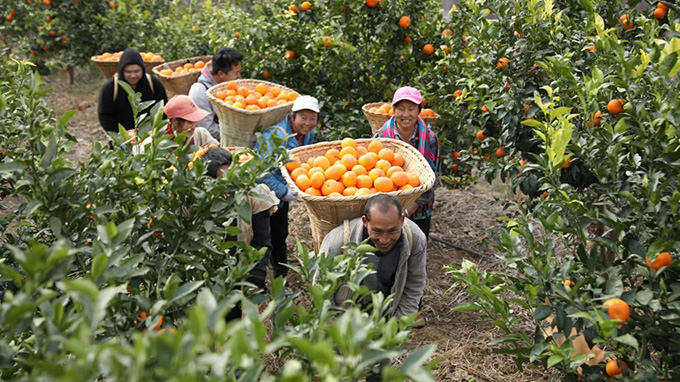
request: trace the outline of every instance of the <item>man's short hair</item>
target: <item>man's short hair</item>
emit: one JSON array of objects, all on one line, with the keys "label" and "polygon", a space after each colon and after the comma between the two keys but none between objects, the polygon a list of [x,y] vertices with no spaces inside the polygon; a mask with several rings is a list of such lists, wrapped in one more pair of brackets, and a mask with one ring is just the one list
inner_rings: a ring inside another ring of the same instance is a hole
[{"label": "man's short hair", "polygon": [[225,149],[221,147],[216,147],[218,148],[213,148],[207,151],[201,159],[205,164],[207,161],[207,174],[213,178],[217,178],[217,172],[223,165],[232,165],[232,156],[230,152]]},{"label": "man's short hair", "polygon": [[221,48],[213,55],[212,62],[212,66],[211,73],[214,75],[221,71],[227,73],[236,65],[242,61],[244,57],[241,52],[233,48]]},{"label": "man's short hair", "polygon": [[380,193],[370,198],[366,204],[364,212],[367,221],[370,221],[370,212],[372,208],[376,208],[383,213],[387,213],[390,209],[393,206],[397,208],[398,216],[402,216],[402,208],[401,204],[397,198],[391,195]]}]

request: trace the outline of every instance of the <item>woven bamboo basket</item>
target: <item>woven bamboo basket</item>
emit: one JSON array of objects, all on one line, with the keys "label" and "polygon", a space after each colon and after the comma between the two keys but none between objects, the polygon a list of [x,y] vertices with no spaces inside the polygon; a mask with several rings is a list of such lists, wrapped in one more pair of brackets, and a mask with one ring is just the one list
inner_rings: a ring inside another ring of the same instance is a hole
[{"label": "woven bamboo basket", "polygon": [[[389,120],[391,116],[386,114],[376,113],[369,111],[370,108],[375,107],[379,107],[385,102],[379,102],[375,103],[371,103],[363,105],[362,110],[364,114],[368,120],[371,127],[372,134],[376,134],[384,124],[385,122]],[[434,117],[426,117],[422,118],[426,124],[432,126],[436,126],[437,121],[440,117],[436,112]]]},{"label": "woven bamboo basket", "polygon": [[[119,61],[103,61],[94,59],[96,56],[91,57],[91,61],[101,72],[104,78],[108,79],[112,77],[117,73],[118,69],[118,65]],[[145,68],[146,73],[153,74],[153,68],[164,63],[164,61],[155,61],[153,62],[144,62]]]},{"label": "woven bamboo basket", "polygon": [[[207,90],[207,95],[219,119],[220,126],[221,144],[224,146],[237,146],[252,147],[255,143],[255,132],[261,127],[267,127],[272,126],[283,120],[292,108],[293,101],[284,104],[265,109],[252,111],[236,108],[215,97],[214,93],[226,89],[228,83],[222,83],[212,87]],[[270,86],[278,87],[289,92],[294,91],[284,86],[265,81],[247,79],[242,80],[237,80],[238,87],[242,86],[252,90],[260,83],[264,83]]]},{"label": "woven bamboo basket", "polygon": [[[317,252],[325,236],[333,229],[341,224],[345,220],[350,220],[362,216],[367,202],[373,195],[333,197],[321,197],[308,194],[298,188],[284,165],[281,170],[289,187],[294,190],[307,209],[309,215],[315,248]],[[404,170],[418,175],[420,179],[420,185],[412,189],[400,191],[395,191],[387,193],[395,196],[405,208],[416,200],[420,195],[433,187],[435,180],[435,175],[425,158],[417,150],[407,143],[399,140],[384,138],[377,138],[373,139],[355,139],[357,145],[367,147],[370,142],[377,139],[383,143],[384,147],[392,149],[396,153],[402,154],[404,158]],[[307,146],[303,146],[292,150],[289,155],[299,158],[303,163],[310,158],[324,155],[331,148],[341,149],[341,141],[334,142],[325,142]]]},{"label": "woven bamboo basket", "polygon": [[198,79],[201,73],[201,70],[195,70],[179,75],[169,76],[161,73],[162,70],[167,69],[174,71],[175,69],[188,63],[194,64],[199,61],[203,61],[208,65],[213,56],[198,56],[178,60],[162,64],[154,67],[153,69],[153,73],[162,83],[167,93],[169,99],[176,95],[188,95],[191,87]]}]

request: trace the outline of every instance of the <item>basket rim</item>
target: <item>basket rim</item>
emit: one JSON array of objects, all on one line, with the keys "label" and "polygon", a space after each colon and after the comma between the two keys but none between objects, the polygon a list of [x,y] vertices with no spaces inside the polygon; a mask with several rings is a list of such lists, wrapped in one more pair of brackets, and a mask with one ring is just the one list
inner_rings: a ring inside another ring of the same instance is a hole
[{"label": "basket rim", "polygon": [[153,73],[158,77],[168,80],[180,79],[191,76],[195,76],[198,72],[199,77],[202,69],[196,71],[184,73],[180,75],[172,76],[165,75],[159,72],[164,69],[171,69],[168,67],[162,67],[165,66],[171,65],[177,62],[186,60],[190,61],[195,59],[197,61],[209,57],[210,61],[206,62],[206,66],[212,59],[212,56],[205,56],[197,56],[185,58],[180,59],[168,62],[164,62],[160,65],[156,66],[152,69]]},{"label": "basket rim", "polygon": [[[293,101],[288,102],[280,105],[259,110],[248,110],[236,108],[228,104],[212,94],[223,87],[226,87],[229,81],[223,83],[217,84],[206,90],[206,93],[208,97],[212,102],[224,107],[228,110],[234,111],[248,115],[259,115],[268,113],[273,111],[277,111],[284,108],[290,107],[290,105]],[[243,83],[248,83],[253,82],[264,83],[270,86],[275,86],[280,87],[287,91],[293,91],[299,94],[299,92],[285,86],[267,81],[255,79],[239,79],[235,80],[238,84]]]},{"label": "basket rim", "polygon": [[[436,176],[422,154],[409,144],[400,140],[388,138],[358,138],[354,139],[357,144],[376,140],[399,146],[412,154],[425,164],[429,176],[418,186],[408,190],[402,190],[387,192],[384,194],[395,195],[408,195],[418,193],[423,193],[431,189],[435,184]],[[343,202],[366,201],[376,194],[335,197],[325,196],[317,196],[308,194],[302,190],[300,190],[292,179],[285,165],[280,168],[286,182],[296,193],[298,197],[304,201],[315,202],[320,202],[324,201],[331,202]],[[321,142],[314,144],[300,147],[290,150],[290,156],[295,156],[295,154],[301,151],[306,151],[313,147],[324,145],[331,145],[335,144],[340,145],[341,141],[333,141],[329,142]],[[418,176],[422,179],[424,177]]]}]

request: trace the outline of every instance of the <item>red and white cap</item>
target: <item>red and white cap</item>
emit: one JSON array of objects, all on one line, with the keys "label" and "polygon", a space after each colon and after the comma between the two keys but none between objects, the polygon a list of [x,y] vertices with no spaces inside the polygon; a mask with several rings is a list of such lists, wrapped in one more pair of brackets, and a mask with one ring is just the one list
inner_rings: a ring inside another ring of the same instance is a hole
[{"label": "red and white cap", "polygon": [[209,112],[199,108],[188,95],[176,95],[165,105],[164,112],[168,118],[172,119],[175,118],[180,118],[192,122],[198,122],[210,114]]},{"label": "red and white cap", "polygon": [[394,94],[392,102],[392,105],[394,105],[400,101],[407,100],[416,104],[420,105],[422,102],[422,97],[418,89],[411,87],[400,87]]}]

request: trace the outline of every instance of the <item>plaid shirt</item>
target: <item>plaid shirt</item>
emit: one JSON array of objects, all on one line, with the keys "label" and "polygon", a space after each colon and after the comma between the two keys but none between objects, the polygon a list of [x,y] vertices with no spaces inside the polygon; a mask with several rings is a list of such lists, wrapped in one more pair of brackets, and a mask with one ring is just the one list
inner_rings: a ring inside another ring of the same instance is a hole
[{"label": "plaid shirt", "polygon": [[[437,135],[432,130],[430,126],[428,125],[419,117],[413,134],[407,142],[419,151],[424,157],[436,175],[439,173],[441,163],[439,153],[439,147]],[[418,209],[411,216],[411,220],[419,220],[431,217],[434,201],[434,189],[427,192],[420,197],[418,201]],[[405,141],[399,134],[394,117],[391,117],[381,128],[374,137],[398,139]]]}]

